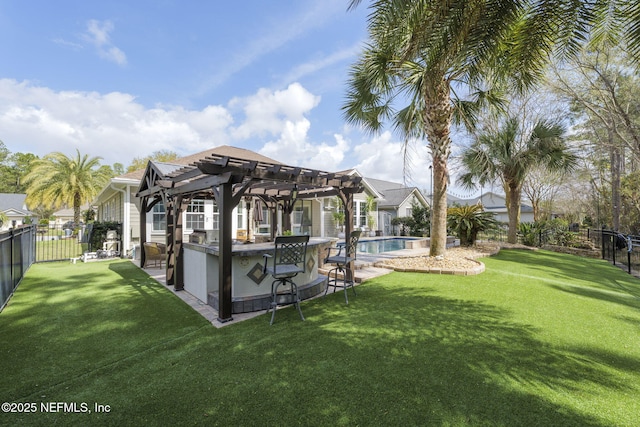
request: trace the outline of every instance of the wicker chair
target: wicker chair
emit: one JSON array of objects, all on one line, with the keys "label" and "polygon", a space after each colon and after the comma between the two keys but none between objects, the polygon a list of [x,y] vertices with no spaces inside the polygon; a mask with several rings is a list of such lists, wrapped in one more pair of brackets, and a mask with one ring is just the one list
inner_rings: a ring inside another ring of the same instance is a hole
[{"label": "wicker chair", "polygon": [[151,242],[144,242],[143,247],[145,258],[145,263],[142,268],[147,268],[150,262],[153,262],[155,267],[162,267],[162,263],[166,261],[166,245],[161,243]]}]

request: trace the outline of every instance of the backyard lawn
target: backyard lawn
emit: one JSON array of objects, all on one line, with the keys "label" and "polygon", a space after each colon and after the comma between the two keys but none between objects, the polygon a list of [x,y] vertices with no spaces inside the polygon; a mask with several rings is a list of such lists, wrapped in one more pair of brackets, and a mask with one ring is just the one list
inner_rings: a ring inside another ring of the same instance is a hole
[{"label": "backyard lawn", "polygon": [[396,272],[362,284],[346,306],[341,292],[303,303],[304,323],[291,307],[279,311],[272,327],[266,315],[216,329],[168,290],[126,260],[83,264],[51,263],[33,265],[0,317],[0,402],[15,402],[7,408],[23,413],[0,412],[0,425],[222,425],[226,426],[313,425],[582,426],[637,426],[640,415],[640,281],[606,262],[547,252],[508,250],[485,260],[486,272],[476,276],[451,276]]}]

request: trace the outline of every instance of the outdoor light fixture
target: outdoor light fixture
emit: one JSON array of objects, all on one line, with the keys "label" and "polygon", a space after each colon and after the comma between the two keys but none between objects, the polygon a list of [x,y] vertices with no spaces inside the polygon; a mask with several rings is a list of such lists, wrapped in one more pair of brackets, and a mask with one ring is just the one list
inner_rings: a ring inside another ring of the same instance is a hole
[{"label": "outdoor light fixture", "polygon": [[298,196],[298,189],[297,184],[294,184],[293,188],[291,192],[291,196],[292,202],[296,200]]}]

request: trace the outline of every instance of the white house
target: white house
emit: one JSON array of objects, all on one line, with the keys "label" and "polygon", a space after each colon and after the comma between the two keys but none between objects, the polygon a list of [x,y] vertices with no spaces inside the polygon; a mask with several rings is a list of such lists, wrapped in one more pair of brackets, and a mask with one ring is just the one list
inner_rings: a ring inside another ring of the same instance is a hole
[{"label": "white house", "polygon": [[[427,201],[417,188],[391,182],[368,178],[363,178],[365,193],[354,194],[354,227],[369,231],[367,197],[372,196],[377,204],[377,211],[372,213],[375,220],[371,231],[381,230],[382,235],[391,235],[390,221],[393,217],[410,215],[411,203],[419,203],[427,207]],[[96,221],[121,221],[123,232],[121,237],[123,253],[127,253],[140,243],[140,205],[135,196],[146,170],[139,170],[113,178],[92,203],[97,206]],[[337,237],[341,230],[340,225],[336,223],[333,213],[340,209],[339,203],[335,197],[320,197],[316,199],[299,200],[294,204],[291,220],[293,234],[306,234],[316,237]],[[272,212],[263,204],[254,200],[243,200],[235,207],[232,224],[232,235],[240,239],[263,239],[269,238],[273,221],[279,231],[282,226],[282,217],[272,218]],[[212,200],[193,199],[183,214],[183,221],[185,238],[195,230],[217,230],[219,217],[216,203]],[[211,155],[228,156],[253,161],[280,164],[280,162],[252,151],[230,146],[221,146],[175,160],[168,164],[153,162],[157,169],[175,170],[177,165],[188,165]],[[157,203],[147,215],[147,220],[145,241],[164,243],[166,236],[166,213],[163,203]],[[348,170],[348,174],[361,176],[357,170]]]},{"label": "white house", "polygon": [[[506,205],[506,197],[492,192],[486,192],[475,198],[463,199],[453,196],[447,195],[448,203],[449,207],[456,203],[460,205],[465,206],[481,203],[487,212],[491,212],[495,214],[495,219],[499,222],[508,223],[508,213]],[[534,222],[533,208],[521,202],[520,211],[520,222]]]},{"label": "white house", "polygon": [[14,226],[14,220],[15,222],[15,226],[19,226],[23,225],[26,218],[33,218],[35,214],[28,209],[25,201],[26,199],[26,194],[0,193],[0,211],[7,217],[7,221],[2,222],[0,225],[0,231],[6,230]]}]

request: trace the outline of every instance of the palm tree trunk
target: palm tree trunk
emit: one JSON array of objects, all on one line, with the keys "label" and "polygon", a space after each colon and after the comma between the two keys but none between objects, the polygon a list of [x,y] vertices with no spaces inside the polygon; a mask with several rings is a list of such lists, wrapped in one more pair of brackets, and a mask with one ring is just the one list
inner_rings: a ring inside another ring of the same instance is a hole
[{"label": "palm tree trunk", "polygon": [[79,225],[80,221],[81,196],[80,193],[75,193],[73,199],[74,221],[74,223],[76,227]]},{"label": "palm tree trunk", "polygon": [[452,120],[452,110],[450,98],[450,90],[449,83],[443,79],[432,85],[425,85],[426,90],[424,94],[425,102],[425,132],[428,140],[433,162],[433,190],[432,233],[430,242],[430,256],[443,255],[446,250],[447,228],[447,201],[448,173],[448,160],[450,153],[451,142],[450,137],[450,128]]},{"label": "palm tree trunk", "polygon": [[510,185],[506,187],[507,189],[507,205],[509,222],[508,227],[508,233],[507,242],[513,244],[517,243],[517,235],[520,219],[520,209],[521,189],[517,186],[512,186]]}]

